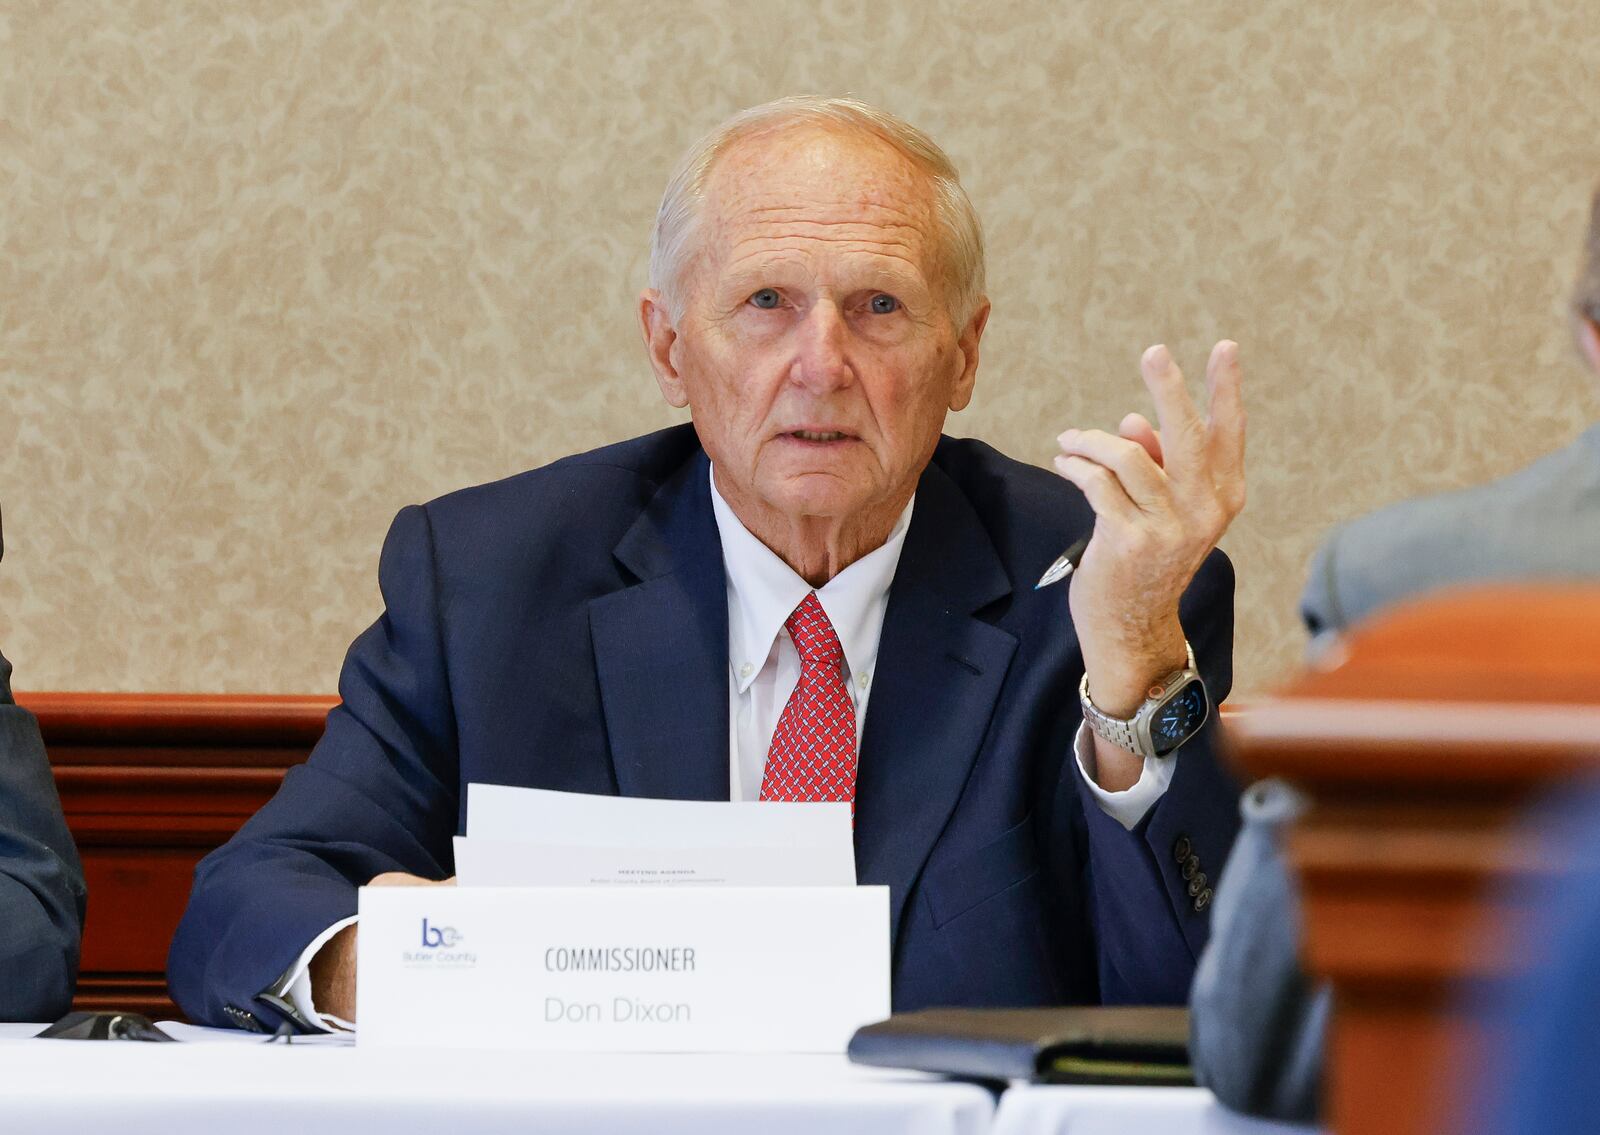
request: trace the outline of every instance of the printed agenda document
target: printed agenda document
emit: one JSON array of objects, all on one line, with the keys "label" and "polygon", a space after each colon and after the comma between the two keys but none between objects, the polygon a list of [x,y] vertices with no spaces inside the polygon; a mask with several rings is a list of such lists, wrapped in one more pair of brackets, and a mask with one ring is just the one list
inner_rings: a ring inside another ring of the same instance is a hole
[{"label": "printed agenda document", "polygon": [[846,803],[782,803],[660,800],[582,794],[483,784],[468,785],[467,836],[454,839],[458,886],[854,886],[856,881],[850,806]]}]

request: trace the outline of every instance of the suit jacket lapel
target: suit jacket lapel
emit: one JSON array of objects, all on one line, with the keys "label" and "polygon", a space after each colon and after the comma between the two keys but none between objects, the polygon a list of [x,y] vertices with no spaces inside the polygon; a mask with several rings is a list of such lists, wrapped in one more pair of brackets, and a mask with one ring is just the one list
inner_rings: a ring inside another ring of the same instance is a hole
[{"label": "suit jacket lapel", "polygon": [[699,452],[661,488],[618,545],[614,556],[639,582],[590,602],[590,624],[605,723],[619,791],[622,795],[674,799],[729,799],[728,645],[727,598],[721,547],[710,502],[708,458]]},{"label": "suit jacket lapel", "polygon": [[1010,583],[988,534],[965,496],[939,467],[930,465],[919,484],[916,506],[890,595],[860,754],[855,822],[858,881],[891,887],[891,931],[898,932],[907,895],[953,811],[977,755],[1017,643],[1015,637],[972,614],[1010,594]]}]

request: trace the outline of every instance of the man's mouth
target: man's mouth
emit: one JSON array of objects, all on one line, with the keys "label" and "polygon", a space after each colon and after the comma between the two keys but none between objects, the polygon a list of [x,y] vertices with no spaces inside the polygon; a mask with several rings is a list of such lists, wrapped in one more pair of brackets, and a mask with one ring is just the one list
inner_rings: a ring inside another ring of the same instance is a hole
[{"label": "man's mouth", "polygon": [[789,432],[787,436],[809,442],[832,442],[846,440],[848,435],[840,431],[795,430]]}]

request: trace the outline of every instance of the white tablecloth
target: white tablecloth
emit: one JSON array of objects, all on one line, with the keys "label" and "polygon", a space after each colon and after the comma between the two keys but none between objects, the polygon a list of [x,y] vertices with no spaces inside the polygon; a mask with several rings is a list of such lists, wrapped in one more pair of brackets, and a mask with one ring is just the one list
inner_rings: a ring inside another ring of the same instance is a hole
[{"label": "white tablecloth", "polygon": [[992,1135],[1315,1135],[1315,1128],[1267,1122],[1240,1116],[1223,1108],[1207,1089],[1195,1088],[1066,1087],[1021,1084],[1005,1091],[992,1127]]},{"label": "white tablecloth", "polygon": [[812,1135],[1313,1135],[1312,1129],[1250,1120],[1225,1111],[1204,1089],[1012,1086],[1001,1097],[998,1113],[987,1089],[926,1076],[852,1066],[841,1057],[799,1056],[565,1055],[449,1050],[427,1051],[358,1049],[344,1042],[265,1044],[249,1034],[185,1028],[186,1045],[28,1040],[44,1026],[0,1024],[0,1133],[84,1132],[124,1135],[280,1135],[309,1130],[460,1135],[507,1133],[614,1135]]},{"label": "white tablecloth", "polygon": [[992,1123],[994,1099],[984,1088],[914,1074],[854,1067],[842,1057],[797,1056],[559,1055],[504,1052],[377,1050],[321,1045],[236,1043],[165,1044],[31,1040],[41,1026],[0,1025],[0,1131],[8,1135],[76,1131],[126,1135],[283,1135],[311,1131],[433,1135],[568,1133],[759,1135],[986,1135]]}]

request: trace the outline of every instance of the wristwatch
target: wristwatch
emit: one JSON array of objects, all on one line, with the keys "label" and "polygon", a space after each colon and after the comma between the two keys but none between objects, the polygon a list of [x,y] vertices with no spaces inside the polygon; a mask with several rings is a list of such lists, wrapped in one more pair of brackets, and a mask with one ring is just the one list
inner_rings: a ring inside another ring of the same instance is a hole
[{"label": "wristwatch", "polygon": [[1087,673],[1080,683],[1080,700],[1085,720],[1096,735],[1109,742],[1142,757],[1161,757],[1170,754],[1199,731],[1209,716],[1210,702],[1203,680],[1196,667],[1192,647],[1185,641],[1187,665],[1151,687],[1147,698],[1128,720],[1113,718],[1095,707],[1090,697]]}]

